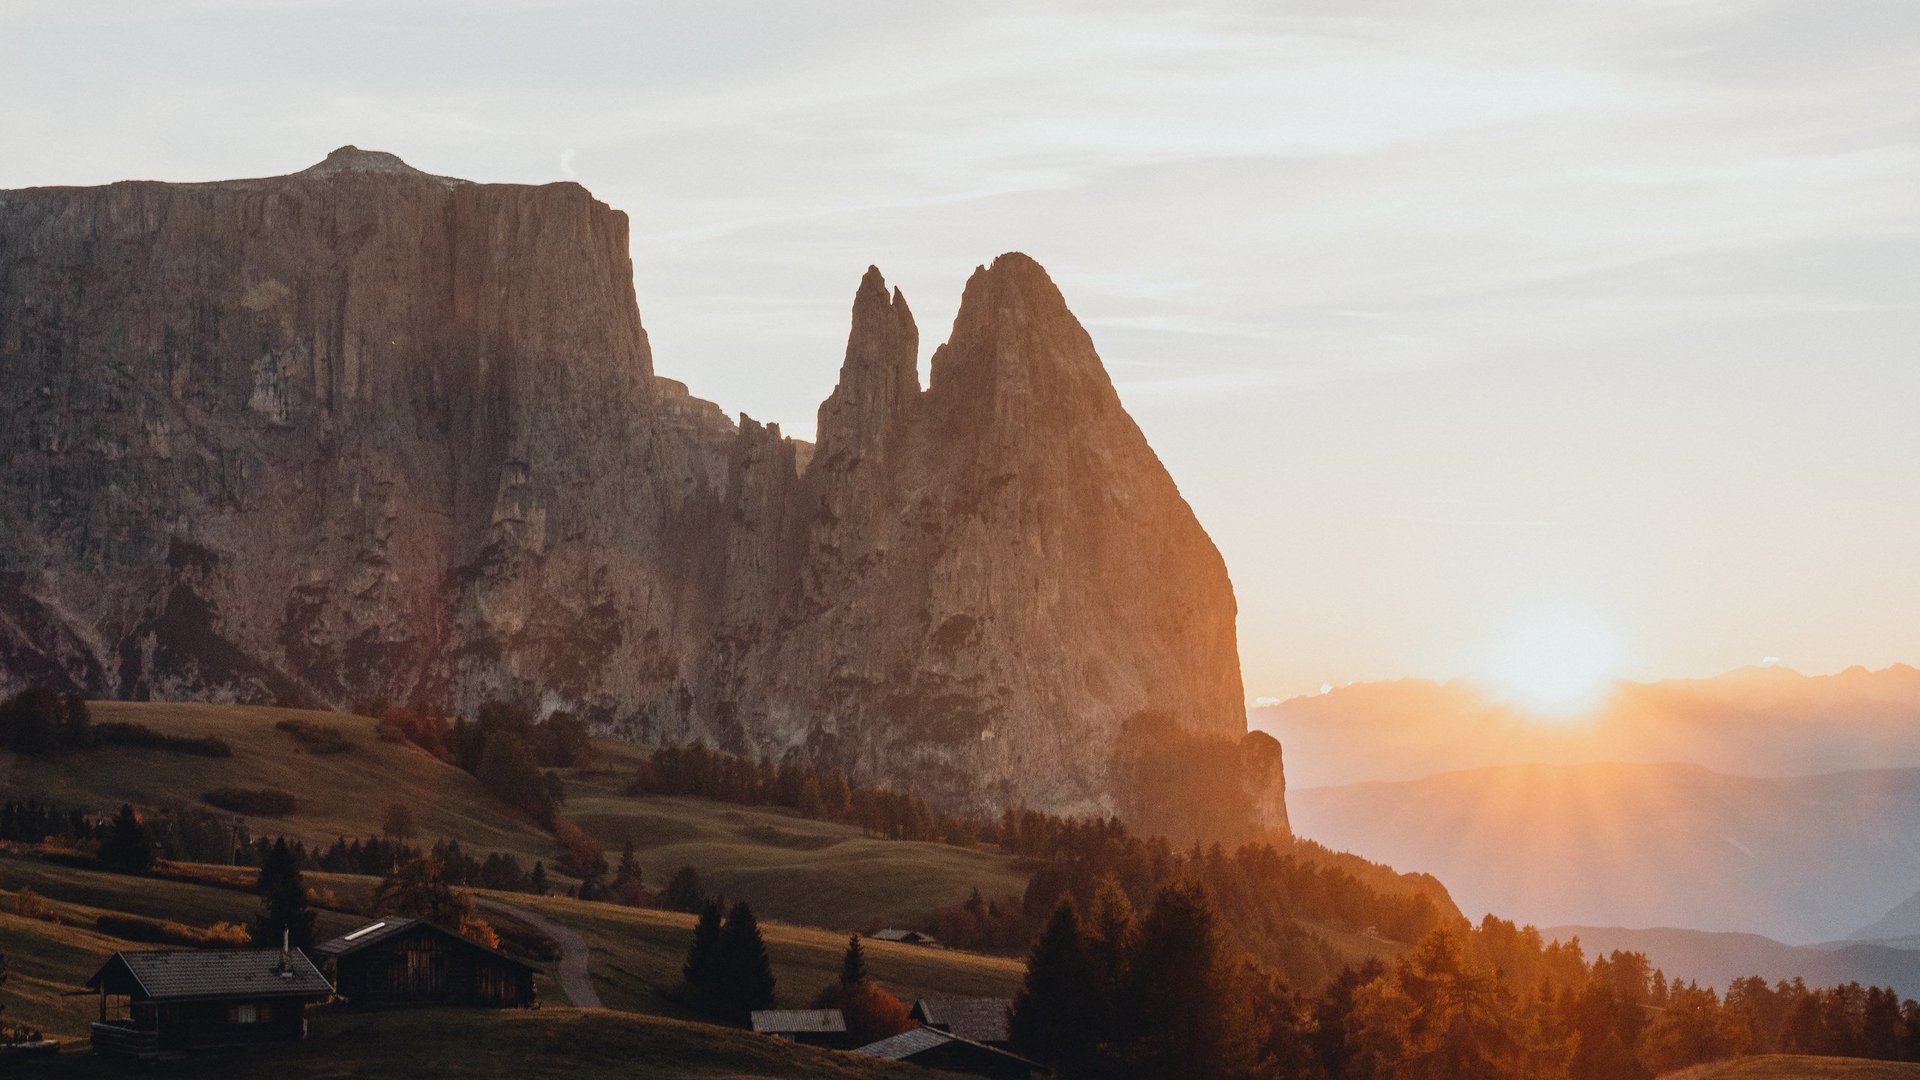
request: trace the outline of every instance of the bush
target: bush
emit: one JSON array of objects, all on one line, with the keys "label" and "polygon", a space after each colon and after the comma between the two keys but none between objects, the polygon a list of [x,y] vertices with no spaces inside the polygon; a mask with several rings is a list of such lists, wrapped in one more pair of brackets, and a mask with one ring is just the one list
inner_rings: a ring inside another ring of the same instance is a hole
[{"label": "bush", "polygon": [[127,722],[110,722],[93,725],[93,733],[101,744],[126,746],[220,758],[232,757],[232,747],[223,740],[214,736],[194,737],[170,735],[156,731],[142,724]]},{"label": "bush", "polygon": [[302,719],[288,718],[275,723],[276,729],[291,735],[302,748],[313,754],[328,755],[348,752],[353,749],[353,743],[337,729]]},{"label": "bush", "polygon": [[46,921],[57,921],[48,902],[29,887],[22,886],[14,896],[14,912],[18,916]]},{"label": "bush", "polygon": [[244,945],[250,940],[245,927],[218,921],[212,927],[203,930],[173,921],[118,914],[104,914],[96,919],[96,929],[107,935],[138,943],[195,947],[222,945]]},{"label": "bush", "polygon": [[285,817],[294,813],[297,805],[295,797],[290,793],[280,789],[270,788],[254,789],[230,787],[222,787],[202,794],[202,799],[210,805],[236,813],[272,817]]}]

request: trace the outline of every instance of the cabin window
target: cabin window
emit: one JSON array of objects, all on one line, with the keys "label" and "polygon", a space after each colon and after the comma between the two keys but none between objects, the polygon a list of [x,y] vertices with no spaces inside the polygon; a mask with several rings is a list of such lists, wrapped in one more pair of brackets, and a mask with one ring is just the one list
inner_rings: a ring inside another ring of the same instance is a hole
[{"label": "cabin window", "polygon": [[254,1004],[229,1005],[228,1012],[228,1023],[233,1024],[253,1024],[261,1022],[264,1018],[261,1014],[264,1010]]}]

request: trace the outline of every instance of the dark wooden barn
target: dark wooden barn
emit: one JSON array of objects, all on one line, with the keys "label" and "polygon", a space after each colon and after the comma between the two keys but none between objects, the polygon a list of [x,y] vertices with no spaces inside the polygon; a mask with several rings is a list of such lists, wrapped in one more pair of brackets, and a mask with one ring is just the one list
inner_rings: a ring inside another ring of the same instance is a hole
[{"label": "dark wooden barn", "polygon": [[535,1003],[534,977],[538,969],[429,921],[391,916],[317,945],[314,951],[323,963],[331,963],[339,994],[352,1006],[382,1006],[416,1004],[470,1005],[484,1007],[529,1007]]},{"label": "dark wooden barn", "polygon": [[305,1006],[330,998],[333,987],[300,949],[196,950],[116,952],[85,985],[100,995],[100,1015],[92,1030],[92,1045],[98,1054],[149,1062],[176,1059],[197,1051],[240,1047],[261,1043],[298,1041],[305,1036]]}]

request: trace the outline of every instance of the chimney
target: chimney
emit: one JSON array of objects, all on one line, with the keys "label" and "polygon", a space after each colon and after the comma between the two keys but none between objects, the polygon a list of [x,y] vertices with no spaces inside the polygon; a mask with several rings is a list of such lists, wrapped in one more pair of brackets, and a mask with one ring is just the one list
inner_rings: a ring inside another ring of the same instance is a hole
[{"label": "chimney", "polygon": [[292,974],[290,951],[290,930],[283,928],[283,936],[280,963],[277,971],[281,978],[291,978]]}]

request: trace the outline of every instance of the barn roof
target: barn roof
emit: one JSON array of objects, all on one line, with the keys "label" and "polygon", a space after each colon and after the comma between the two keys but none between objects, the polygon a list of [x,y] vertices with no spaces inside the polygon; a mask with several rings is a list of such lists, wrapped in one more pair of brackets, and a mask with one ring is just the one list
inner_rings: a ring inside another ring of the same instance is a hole
[{"label": "barn roof", "polygon": [[818,1033],[844,1033],[847,1029],[844,1015],[840,1009],[814,1009],[810,1010],[757,1010],[750,1013],[752,1031],[764,1034]]},{"label": "barn roof", "polygon": [[316,945],[314,952],[323,958],[334,959],[353,954],[394,938],[412,929],[424,928],[451,939],[465,946],[488,953],[502,960],[536,972],[540,970],[537,966],[524,962],[501,951],[471,940],[437,923],[412,917],[388,916]]},{"label": "barn roof", "polygon": [[97,989],[110,981],[109,992],[118,992],[116,986],[143,1000],[166,1001],[230,998],[242,999],[276,997],[326,998],[333,993],[333,987],[300,949],[291,949],[286,972],[281,971],[282,952],[276,949],[250,949],[242,950],[167,950],[116,952],[86,984],[88,989]]},{"label": "barn roof", "polygon": [[318,944],[313,951],[322,956],[332,958],[349,954],[391,938],[421,921],[413,917],[389,916]]},{"label": "barn roof", "polygon": [[906,929],[889,928],[876,931],[868,937],[872,940],[921,944],[932,944],[936,943],[932,936],[916,930]]},{"label": "barn roof", "polygon": [[1016,1054],[934,1028],[924,1026],[857,1048],[854,1052],[863,1055],[897,1061],[912,1061],[920,1055],[950,1045],[963,1046],[971,1056],[984,1059],[999,1059],[1020,1064],[1034,1071],[1041,1071],[1041,1066]]},{"label": "barn roof", "polygon": [[987,1043],[1006,1042],[1010,1040],[1010,1016],[1013,1004],[1012,999],[996,997],[929,997],[916,1000],[912,1014],[927,1025],[945,1030],[966,1039]]}]

